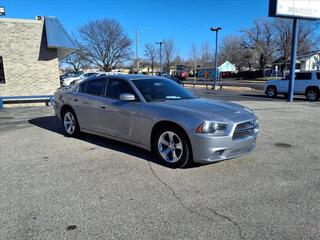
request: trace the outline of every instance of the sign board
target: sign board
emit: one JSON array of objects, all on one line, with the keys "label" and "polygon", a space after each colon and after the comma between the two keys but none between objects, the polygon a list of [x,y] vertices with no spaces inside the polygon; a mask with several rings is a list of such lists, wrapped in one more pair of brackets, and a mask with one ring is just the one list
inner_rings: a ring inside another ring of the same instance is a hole
[{"label": "sign board", "polygon": [[5,8],[2,6],[0,6],[0,16],[4,16],[5,14]]},{"label": "sign board", "polygon": [[269,7],[269,16],[272,17],[298,18],[309,19],[320,19],[320,0],[270,0]]}]

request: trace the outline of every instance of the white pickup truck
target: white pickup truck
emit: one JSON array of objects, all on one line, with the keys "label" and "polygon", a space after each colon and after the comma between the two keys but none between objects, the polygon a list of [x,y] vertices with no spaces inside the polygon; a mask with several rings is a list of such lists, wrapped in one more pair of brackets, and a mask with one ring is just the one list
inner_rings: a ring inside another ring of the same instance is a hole
[{"label": "white pickup truck", "polygon": [[[319,100],[320,96],[320,72],[313,72],[309,71],[311,72],[297,72],[296,75],[294,86],[294,94],[299,95],[305,95],[308,101],[315,101]],[[266,95],[270,97],[275,97],[279,94],[284,94],[282,95],[287,96],[288,93],[289,83],[288,77],[285,78],[280,80],[270,80],[266,82],[265,88],[264,90]]]}]

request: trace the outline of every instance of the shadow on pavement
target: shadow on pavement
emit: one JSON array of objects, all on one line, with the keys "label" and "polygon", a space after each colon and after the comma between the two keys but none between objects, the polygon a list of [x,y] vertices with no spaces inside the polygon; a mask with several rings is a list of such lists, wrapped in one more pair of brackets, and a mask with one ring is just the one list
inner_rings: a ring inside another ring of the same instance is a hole
[{"label": "shadow on pavement", "polygon": [[[156,157],[154,157],[152,153],[146,150],[125,143],[94,135],[85,133],[81,133],[77,138],[77,139],[91,143],[108,149],[120,152],[125,153],[132,156],[164,166]],[[46,116],[44,117],[40,117],[32,119],[31,118],[28,122],[31,124],[46,130],[60,134],[65,136],[61,124],[59,120],[56,116]],[[203,165],[195,163],[191,167],[198,167]]]}]

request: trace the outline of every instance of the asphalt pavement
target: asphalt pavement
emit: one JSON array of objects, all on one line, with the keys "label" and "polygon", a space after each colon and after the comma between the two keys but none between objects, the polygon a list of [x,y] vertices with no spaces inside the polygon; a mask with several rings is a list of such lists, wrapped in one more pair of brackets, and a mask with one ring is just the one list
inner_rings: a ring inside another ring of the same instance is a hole
[{"label": "asphalt pavement", "polygon": [[261,127],[256,150],[250,155],[209,165],[198,165],[185,169],[170,169],[163,166],[148,152],[132,146],[92,135],[84,134],[76,139],[64,137],[61,126],[50,107],[32,107],[4,109],[0,114],[0,239],[53,239],[195,239],[320,239],[320,132],[319,128],[320,110],[320,102],[312,103],[301,100],[289,104],[282,98],[271,100],[261,97],[245,96],[241,94],[257,94],[250,91],[243,93],[226,92],[212,93],[211,90],[195,89],[197,95],[217,99],[230,100],[254,109],[260,120]]}]

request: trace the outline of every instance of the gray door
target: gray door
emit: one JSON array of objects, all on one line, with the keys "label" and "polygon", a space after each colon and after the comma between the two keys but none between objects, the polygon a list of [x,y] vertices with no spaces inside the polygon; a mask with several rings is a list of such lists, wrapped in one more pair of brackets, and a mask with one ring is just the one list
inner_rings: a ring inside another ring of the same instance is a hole
[{"label": "gray door", "polygon": [[99,116],[100,124],[104,134],[114,136],[119,138],[136,142],[139,142],[139,131],[137,131],[139,122],[140,102],[138,101],[126,102],[128,101],[121,101],[119,98],[120,94],[125,93],[130,93],[136,95],[134,91],[128,82],[123,80],[117,79],[109,79],[107,86],[106,94],[105,98],[100,102],[104,109],[101,108]]},{"label": "gray door", "polygon": [[102,129],[99,129],[99,115],[101,104],[101,99],[103,99],[103,95],[105,87],[105,79],[96,79],[98,80],[93,80],[85,82],[80,85],[78,93],[74,96],[74,107],[78,120],[80,127],[80,129],[93,131],[98,132]]}]

